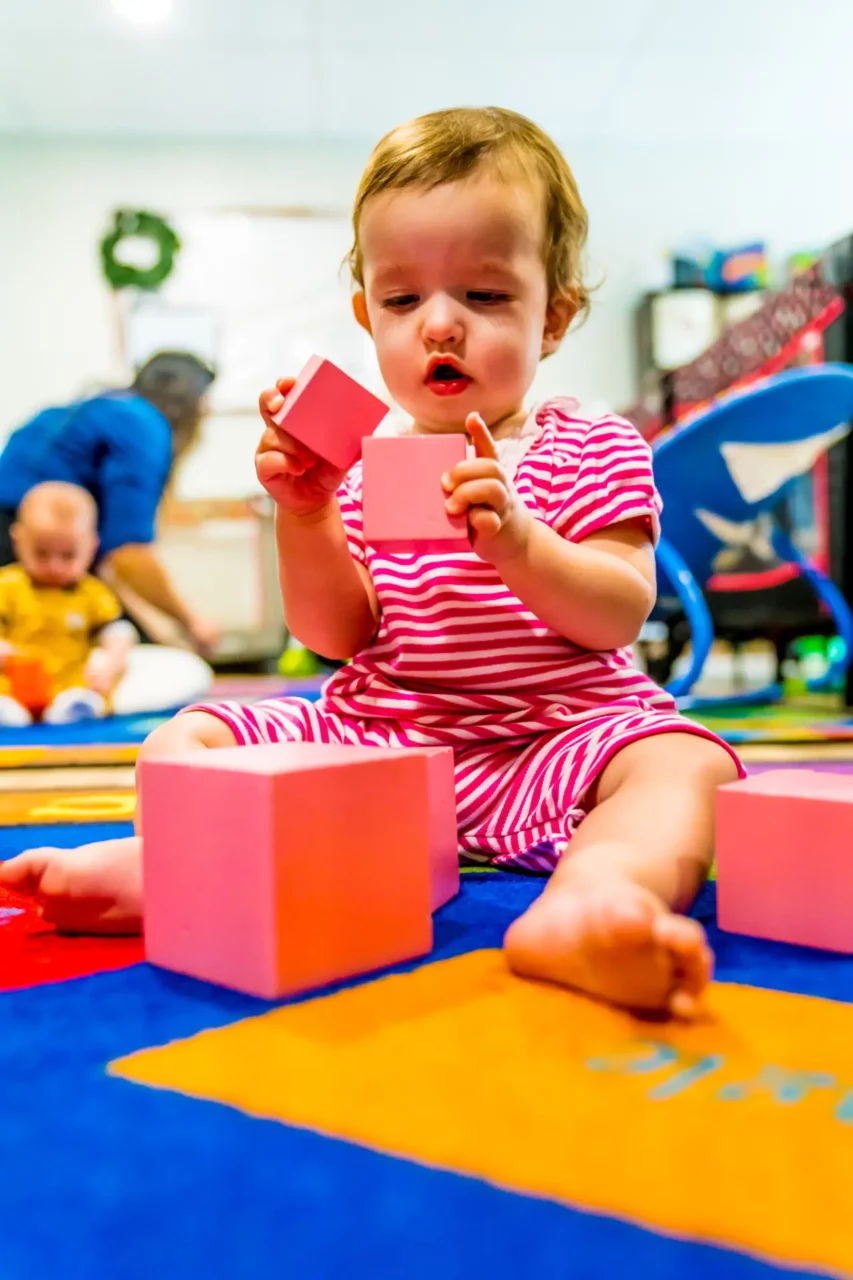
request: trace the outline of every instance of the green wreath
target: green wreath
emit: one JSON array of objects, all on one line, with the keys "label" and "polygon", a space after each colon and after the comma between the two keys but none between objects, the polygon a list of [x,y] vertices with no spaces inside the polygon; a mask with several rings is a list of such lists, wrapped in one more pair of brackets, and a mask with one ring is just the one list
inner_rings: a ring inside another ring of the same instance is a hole
[{"label": "green wreath", "polygon": [[[173,270],[175,256],[181,246],[180,239],[164,219],[153,213],[143,211],[119,210],[115,213],[113,226],[101,242],[100,248],[104,274],[111,287],[116,290],[129,286],[147,290],[155,290],[166,280]],[[158,261],[146,270],[117,260],[116,248],[126,238],[141,236],[151,239],[158,248]]]}]

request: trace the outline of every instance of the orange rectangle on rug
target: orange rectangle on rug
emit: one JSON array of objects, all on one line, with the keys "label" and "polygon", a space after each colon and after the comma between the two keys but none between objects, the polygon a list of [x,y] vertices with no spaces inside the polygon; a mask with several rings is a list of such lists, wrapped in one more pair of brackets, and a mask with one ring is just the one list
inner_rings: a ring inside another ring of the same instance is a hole
[{"label": "orange rectangle on rug", "polygon": [[168,1088],[516,1189],[629,1219],[650,1227],[805,1266],[853,1272],[848,1172],[853,1145],[853,1007],[819,999],[720,983],[711,987],[706,1020],[693,1025],[643,1021],[555,987],[530,983],[510,975],[500,952],[479,951],[272,1012],[117,1061],[110,1072],[149,1086]]}]

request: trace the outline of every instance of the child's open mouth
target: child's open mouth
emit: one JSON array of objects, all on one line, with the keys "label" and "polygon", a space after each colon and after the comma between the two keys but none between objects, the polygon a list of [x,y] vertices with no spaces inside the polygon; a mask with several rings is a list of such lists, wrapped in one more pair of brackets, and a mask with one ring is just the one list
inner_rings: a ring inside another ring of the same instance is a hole
[{"label": "child's open mouth", "polygon": [[458,395],[466,389],[472,380],[468,375],[464,373],[453,363],[449,361],[436,361],[431,364],[427,373],[426,384],[433,393],[440,396]]}]

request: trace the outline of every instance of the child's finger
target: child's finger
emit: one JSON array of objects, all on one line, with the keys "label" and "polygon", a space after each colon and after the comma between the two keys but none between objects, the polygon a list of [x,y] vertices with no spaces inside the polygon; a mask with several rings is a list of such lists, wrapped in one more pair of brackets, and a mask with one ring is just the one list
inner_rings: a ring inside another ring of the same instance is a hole
[{"label": "child's finger", "polygon": [[272,432],[274,436],[274,447],[279,448],[288,455],[299,460],[305,470],[313,466],[318,460],[318,455],[307,446],[285,431],[268,416],[265,420],[267,430],[265,434]]},{"label": "child's finger", "polygon": [[9,860],[0,863],[0,883],[26,896],[35,896],[50,859],[51,849],[36,849],[21,854]]},{"label": "child's finger", "polygon": [[268,388],[261,392],[259,399],[259,405],[262,413],[274,414],[279,412],[283,406],[287,395],[291,391],[296,379],[289,377],[285,377],[277,380],[274,388]]},{"label": "child's finger", "polygon": [[271,449],[258,453],[256,457],[256,471],[258,478],[262,484],[273,481],[283,476],[288,475],[297,478],[305,474],[305,468],[298,460],[289,457],[280,451]]},{"label": "child's finger", "polygon": [[476,533],[488,537],[496,536],[501,530],[501,519],[493,510],[483,507],[476,507],[469,510],[468,517],[470,526]]},{"label": "child's finger", "polygon": [[442,476],[442,487],[449,493],[467,481],[485,479],[495,479],[505,484],[505,477],[502,469],[496,460],[477,457],[457,464],[448,472]]},{"label": "child's finger", "polygon": [[298,464],[299,469],[295,474],[302,474],[316,462],[316,455],[313,454],[292,437],[274,425],[268,424],[262,435],[257,451],[258,455],[268,452],[279,453],[292,460],[293,464]]},{"label": "child's finger", "polygon": [[482,479],[467,482],[457,487],[445,501],[445,508],[450,515],[460,514],[467,509],[474,506],[488,507],[500,515],[505,510],[507,503],[507,492],[505,486],[498,479]]},{"label": "child's finger", "polygon": [[466,419],[466,430],[471,437],[478,457],[497,460],[498,456],[496,444],[489,431],[482,416],[478,413],[470,413]]}]

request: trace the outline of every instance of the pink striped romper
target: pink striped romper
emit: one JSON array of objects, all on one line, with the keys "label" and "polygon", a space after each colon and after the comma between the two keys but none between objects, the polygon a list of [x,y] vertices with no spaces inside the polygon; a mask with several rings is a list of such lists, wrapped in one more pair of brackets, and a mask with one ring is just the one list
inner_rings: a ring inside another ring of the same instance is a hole
[{"label": "pink striped romper", "polygon": [[[450,745],[455,751],[459,842],[462,859],[548,873],[582,819],[590,787],[612,757],[630,741],[668,731],[714,736],[678,715],[672,698],[632,665],[630,651],[591,652],[577,647],[539,621],[503,584],[496,570],[471,551],[448,554],[384,554],[365,544],[362,532],[360,465],[355,465],[338,494],[351,554],[370,570],[381,608],[381,626],[370,645],[329,679],[317,704],[294,698],[269,699],[250,705],[223,702],[199,707],[227,722],[241,744],[299,740],[392,746]],[[536,408],[517,439],[502,442],[502,461],[528,507],[560,535],[575,542],[620,521],[644,520],[656,538],[661,504],[653,480],[649,447],[628,422],[612,417],[593,422],[578,416],[575,401],[557,398]]]}]

